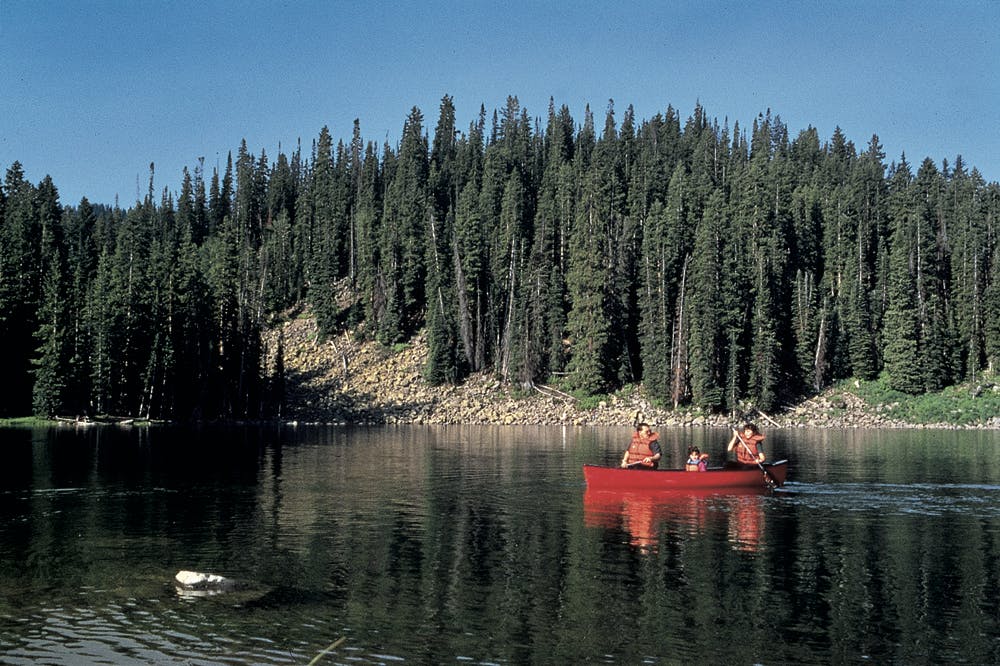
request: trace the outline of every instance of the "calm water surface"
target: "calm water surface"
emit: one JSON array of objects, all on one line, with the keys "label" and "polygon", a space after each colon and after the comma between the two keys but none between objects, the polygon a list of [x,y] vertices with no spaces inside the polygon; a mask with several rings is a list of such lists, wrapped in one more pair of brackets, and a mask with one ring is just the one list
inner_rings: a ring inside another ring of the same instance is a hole
[{"label": "calm water surface", "polygon": [[[628,429],[378,427],[374,428],[0,430],[0,663],[12,664],[309,664],[456,664],[683,663],[728,664],[1000,664],[1000,436],[998,432],[771,430],[766,441],[770,457],[791,459],[790,482],[775,494],[677,498],[585,492],[582,464],[614,464],[628,440]],[[728,435],[724,430],[668,430],[662,433],[668,462],[679,466],[690,443],[719,460]],[[207,598],[179,594],[171,579],[182,568],[221,574],[241,581],[240,588]]]}]

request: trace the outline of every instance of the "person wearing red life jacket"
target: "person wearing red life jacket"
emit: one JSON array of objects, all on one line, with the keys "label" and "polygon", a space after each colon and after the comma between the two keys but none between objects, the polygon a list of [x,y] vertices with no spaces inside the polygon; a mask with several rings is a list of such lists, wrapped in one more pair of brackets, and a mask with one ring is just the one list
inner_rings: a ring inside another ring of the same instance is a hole
[{"label": "person wearing red life jacket", "polygon": [[740,431],[734,429],[733,435],[726,449],[735,453],[738,464],[745,466],[756,466],[764,462],[765,458],[760,442],[764,439],[764,435],[759,432],[754,424],[748,422],[743,425]]},{"label": "person wearing red life jacket", "polygon": [[661,456],[661,450],[658,442],[659,434],[652,431],[648,423],[638,423],[629,446],[624,453],[621,462],[621,468],[646,469],[656,469]]}]

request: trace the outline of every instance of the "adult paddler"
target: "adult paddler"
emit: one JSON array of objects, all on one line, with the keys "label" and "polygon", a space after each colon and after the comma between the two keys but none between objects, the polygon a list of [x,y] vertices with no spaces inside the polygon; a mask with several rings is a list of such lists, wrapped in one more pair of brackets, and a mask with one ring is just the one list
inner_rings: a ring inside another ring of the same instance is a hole
[{"label": "adult paddler", "polygon": [[746,467],[755,466],[761,466],[765,459],[765,455],[760,444],[764,437],[757,429],[755,425],[749,422],[742,425],[741,431],[733,430],[733,435],[727,446],[727,450],[734,452],[738,463]]},{"label": "adult paddler", "polygon": [[661,450],[658,441],[659,435],[651,430],[650,426],[646,423],[638,423],[629,446],[623,455],[620,466],[624,468],[645,469],[656,469],[661,456]]}]

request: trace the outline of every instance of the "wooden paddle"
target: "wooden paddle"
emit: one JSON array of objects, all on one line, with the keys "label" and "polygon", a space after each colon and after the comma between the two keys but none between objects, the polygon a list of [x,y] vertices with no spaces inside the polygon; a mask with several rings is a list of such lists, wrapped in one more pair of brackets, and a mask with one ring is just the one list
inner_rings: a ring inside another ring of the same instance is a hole
[{"label": "wooden paddle", "polygon": [[777,481],[770,472],[770,471],[766,469],[750,448],[737,429],[734,426],[732,429],[737,438],[747,452],[754,460],[756,464],[764,474],[766,482],[769,486],[774,487],[778,485]]}]

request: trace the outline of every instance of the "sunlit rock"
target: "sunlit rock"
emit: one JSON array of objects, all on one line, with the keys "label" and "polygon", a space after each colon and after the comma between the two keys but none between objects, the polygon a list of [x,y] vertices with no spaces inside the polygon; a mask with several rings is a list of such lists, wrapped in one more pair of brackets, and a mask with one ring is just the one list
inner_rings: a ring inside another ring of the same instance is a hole
[{"label": "sunlit rock", "polygon": [[235,580],[218,575],[185,570],[181,570],[175,576],[175,586],[178,594],[182,596],[210,596],[235,589],[237,585]]}]

